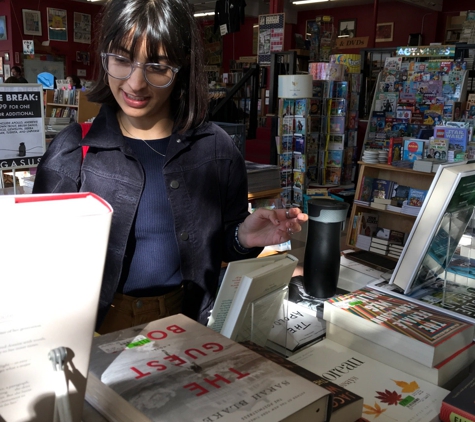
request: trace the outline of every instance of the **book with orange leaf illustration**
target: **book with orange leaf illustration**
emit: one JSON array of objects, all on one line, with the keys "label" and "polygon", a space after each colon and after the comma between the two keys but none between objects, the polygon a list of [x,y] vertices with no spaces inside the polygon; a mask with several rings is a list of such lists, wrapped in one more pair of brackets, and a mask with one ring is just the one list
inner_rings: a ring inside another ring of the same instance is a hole
[{"label": "book with orange leaf illustration", "polygon": [[328,339],[325,339],[291,356],[289,360],[364,398],[363,413],[363,421],[392,422],[402,421],[421,422],[439,422],[439,413],[443,399],[448,395],[449,391],[421,379],[405,373],[352,350]]},{"label": "book with orange leaf illustration", "polygon": [[430,368],[437,365],[458,351],[472,343],[475,331],[473,325],[437,311],[433,310],[412,302],[367,288],[336,296],[324,302],[323,318],[327,321],[332,323],[353,333],[422,364]]}]

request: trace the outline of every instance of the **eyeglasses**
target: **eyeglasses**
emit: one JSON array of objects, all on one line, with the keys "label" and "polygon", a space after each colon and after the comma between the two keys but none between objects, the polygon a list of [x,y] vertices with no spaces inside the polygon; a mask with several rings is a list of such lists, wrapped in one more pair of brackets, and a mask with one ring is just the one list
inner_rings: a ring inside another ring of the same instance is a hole
[{"label": "eyeglasses", "polygon": [[147,63],[133,62],[128,58],[112,53],[101,53],[103,67],[107,74],[115,79],[124,80],[128,79],[136,68],[142,68],[145,80],[152,86],[159,88],[165,88],[171,85],[177,72],[180,70],[180,67],[173,67],[165,64],[153,63]]}]

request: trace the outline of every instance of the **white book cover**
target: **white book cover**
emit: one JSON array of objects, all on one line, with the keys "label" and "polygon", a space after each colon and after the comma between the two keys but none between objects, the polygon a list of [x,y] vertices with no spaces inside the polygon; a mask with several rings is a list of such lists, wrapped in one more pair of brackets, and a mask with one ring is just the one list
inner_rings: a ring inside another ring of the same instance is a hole
[{"label": "white book cover", "polygon": [[74,422],[80,422],[82,413],[88,368],[112,213],[111,207],[99,197],[86,193],[72,194],[24,195],[0,197],[0,229],[3,240],[0,244],[0,254],[2,258],[2,292],[0,296],[0,420],[47,422],[53,421],[56,385],[53,381],[61,381],[49,358],[49,352],[60,347],[66,347],[67,353],[64,368],[68,381],[62,380],[69,393],[69,399]]},{"label": "white book cover", "polygon": [[328,421],[331,410],[331,396],[329,391],[298,375],[242,345],[231,340],[183,315],[179,314],[143,325],[96,337],[93,345],[88,386],[87,399],[96,409],[112,420],[134,422],[141,420],[172,422],[194,422],[213,421],[230,422],[253,421],[265,422]]},{"label": "white book cover", "polygon": [[285,258],[286,254],[276,254],[272,256],[228,262],[224,276],[217,295],[213,309],[209,318],[207,326],[217,332],[221,332],[223,325],[243,276],[248,273],[277,262]]},{"label": "white book cover", "polygon": [[[226,305],[222,307],[223,302],[220,297],[220,292],[232,298],[221,328],[220,333],[227,337],[237,341],[251,340],[262,345],[264,345],[280,306],[285,297],[290,280],[298,262],[297,258],[289,254],[276,255],[274,259],[268,260],[267,265],[251,270],[248,265],[260,265],[260,258],[253,259],[254,263],[245,261],[251,260],[238,261],[234,263],[233,274],[239,274],[234,277],[225,275],[218,294],[217,301],[220,311],[226,311]],[[223,318],[219,316],[214,320]],[[212,322],[210,328],[214,329]]]},{"label": "white book cover", "polygon": [[435,367],[431,368],[424,366],[413,360],[396,352],[395,350],[381,346],[340,327],[328,322],[326,324],[326,338],[374,359],[407,373],[418,377],[433,384],[449,389],[455,386],[461,375],[467,374],[468,366],[475,360],[475,341],[458,351]]},{"label": "white book cover", "polygon": [[439,422],[439,412],[443,400],[449,391],[384,364],[328,339],[325,339],[291,356],[289,360],[359,395],[364,397],[363,418],[368,421],[387,422],[403,421],[408,422]]}]

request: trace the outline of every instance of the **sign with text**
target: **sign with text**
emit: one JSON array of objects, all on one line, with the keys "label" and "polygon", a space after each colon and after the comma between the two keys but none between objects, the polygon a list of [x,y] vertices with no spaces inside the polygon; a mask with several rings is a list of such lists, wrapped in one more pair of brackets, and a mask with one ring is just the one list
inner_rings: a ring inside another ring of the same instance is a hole
[{"label": "sign with text", "polygon": [[36,166],[45,151],[45,135],[43,113],[43,90],[41,84],[0,84],[0,169],[29,166]]},{"label": "sign with text", "polygon": [[258,63],[262,66],[269,66],[271,61],[271,53],[283,51],[284,41],[285,16],[284,12],[279,14],[265,15],[259,15],[258,55]]},{"label": "sign with text", "polygon": [[366,48],[368,44],[368,41],[369,37],[352,37],[354,38],[346,37],[340,37],[342,38],[337,38],[336,43],[338,49],[357,49]]}]

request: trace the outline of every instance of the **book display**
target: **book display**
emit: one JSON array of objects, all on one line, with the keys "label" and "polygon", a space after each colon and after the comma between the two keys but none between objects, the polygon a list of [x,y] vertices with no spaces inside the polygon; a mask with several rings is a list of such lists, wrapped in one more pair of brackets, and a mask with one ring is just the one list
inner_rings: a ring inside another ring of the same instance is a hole
[{"label": "book display", "polygon": [[424,381],[417,377],[398,370],[332,341],[327,338],[290,357],[291,361],[364,398],[363,413],[364,420],[383,422],[405,421],[420,422],[439,422],[439,412],[442,401],[450,391]]},{"label": "book display", "polygon": [[[249,349],[184,316],[179,314],[136,327],[104,335],[94,338],[86,397],[89,403],[105,416],[117,421],[154,421],[165,420],[169,422],[222,420],[231,421],[253,420],[258,421],[329,421],[332,408],[332,395],[330,391],[316,384]],[[141,419],[131,414],[130,406],[136,413]]]},{"label": "book display", "polygon": [[407,357],[397,352],[397,350],[382,346],[372,341],[366,339],[346,329],[326,321],[326,338],[374,359],[385,364],[444,388],[450,389],[465,376],[475,358],[475,341],[457,351],[437,365],[430,367],[424,366],[410,357]]},{"label": "book display", "polygon": [[[370,120],[366,131],[363,150],[370,149],[388,149],[389,140],[393,137],[402,137],[413,140],[429,138],[423,134],[428,133],[432,136],[435,126],[441,125],[444,120],[453,120],[455,105],[465,98],[466,88],[466,72],[463,63],[451,60],[447,57],[439,58],[432,56],[430,61],[425,62],[423,54],[416,57],[404,58],[400,56],[386,58],[384,67],[378,78],[370,114]],[[418,148],[405,148],[404,152],[409,160],[416,160]],[[391,165],[396,165],[394,160]]]},{"label": "book display", "polygon": [[313,115],[318,111],[311,101],[312,93],[312,76],[308,75],[279,75],[278,93],[279,97],[279,118],[277,144],[277,151],[281,177],[282,199],[284,204],[294,204],[302,208],[303,202],[303,196],[308,183],[308,171],[311,164],[310,152],[314,149],[310,123]]},{"label": "book display", "polygon": [[67,90],[61,89],[46,90],[45,113],[45,118],[48,118],[47,125],[50,125],[46,129],[51,132],[58,132],[64,127],[56,127],[62,125],[57,121],[52,120],[52,118],[60,119],[65,118],[80,123],[85,122],[92,118],[96,117],[99,112],[100,104],[89,102],[85,91],[78,89]]},{"label": "book display", "polygon": [[[408,236],[422,207],[415,207],[408,204],[409,192],[424,191],[428,190],[434,178],[434,174],[376,163],[359,162],[359,172],[355,197],[351,211],[350,218],[353,226],[347,232],[346,244],[356,250],[367,250],[369,254],[374,255],[369,249],[371,244],[371,238],[376,236],[376,228],[367,233],[363,233],[361,229],[362,218],[366,215],[371,214],[376,226],[398,233],[404,238]],[[378,191],[376,196],[389,196],[390,204],[375,204],[375,191]],[[377,180],[390,184],[392,188],[388,188],[381,195]],[[393,269],[396,264],[398,258],[389,256],[389,248],[386,256],[393,261]],[[404,241],[403,243],[395,246],[404,246]],[[395,252],[393,248],[390,252]]]},{"label": "book display", "polygon": [[333,403],[331,417],[331,422],[345,422],[356,421],[362,416],[363,406],[363,398],[347,389],[344,388],[339,385],[334,383],[323,377],[272,351],[248,341],[241,343],[245,346],[291,371],[326,389],[332,393],[333,397]]},{"label": "book display", "polygon": [[364,338],[414,360],[428,367],[434,367],[461,349],[471,344],[474,337],[474,326],[437,311],[432,311],[414,303],[369,289],[361,289],[354,292],[337,296],[325,301],[323,317],[326,321],[345,329]]}]

